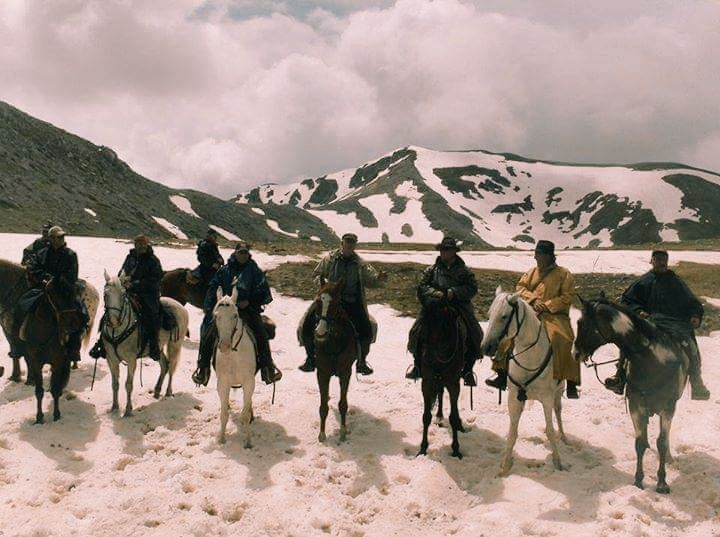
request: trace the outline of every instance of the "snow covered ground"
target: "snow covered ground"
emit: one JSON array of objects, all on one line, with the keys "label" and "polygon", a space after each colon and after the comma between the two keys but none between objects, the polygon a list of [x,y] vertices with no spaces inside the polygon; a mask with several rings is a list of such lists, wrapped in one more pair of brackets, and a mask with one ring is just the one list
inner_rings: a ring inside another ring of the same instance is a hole
[{"label": "snow covered ground", "polygon": [[[567,472],[552,468],[539,404],[529,406],[522,418],[513,473],[505,479],[495,477],[507,427],[506,405],[497,406],[496,393],[482,387],[474,392],[474,410],[467,389],[462,390],[461,415],[469,430],[460,437],[463,460],[450,458],[448,429],[431,426],[429,456],[414,459],[421,437],[421,397],[419,385],[402,378],[410,359],[404,346],[411,320],[380,304],[370,307],[381,326],[369,359],[377,373],[351,382],[348,442],[338,445],[336,412],[330,411],[327,444],[318,444],[318,397],[314,376],[295,369],[304,356],[295,339],[295,324],[308,302],[276,295],[267,312],[278,323],[278,338],[271,343],[276,361],[284,375],[272,404],[272,388],[259,383],[255,396],[254,448],[246,450],[236,432],[240,395],[238,391],[227,446],[217,445],[219,399],[213,387],[197,389],[189,380],[195,362],[200,311],[189,306],[192,336],[185,344],[172,399],[155,401],[148,392],[160,368],[147,359],[142,371],[144,388],[136,377],[135,416],[127,420],[107,413],[111,403],[110,374],[101,359],[93,391],[90,387],[93,361],[85,353],[79,370],[73,371],[59,422],[34,426],[34,390],[0,379],[0,535],[316,535],[605,536],[720,536],[720,360],[720,332],[698,340],[705,359],[705,380],[714,396],[707,402],[691,401],[687,393],[679,403],[671,436],[671,449],[677,460],[669,469],[670,496],[653,492],[657,459],[654,448],[645,456],[646,491],[632,486],[635,461],[633,430],[622,399],[601,387],[590,370],[585,370],[580,400],[564,402],[564,420],[572,445],[559,447]],[[68,244],[79,253],[81,275],[101,287],[103,267],[116,272],[130,245],[121,240],[68,237]],[[165,269],[194,264],[194,251],[156,248]],[[0,234],[0,246],[5,256],[16,261],[31,236]],[[264,269],[287,259],[256,254]],[[490,374],[487,360],[475,367],[480,379]],[[597,360],[611,358],[615,350],[603,347]],[[598,252],[572,253],[592,261]],[[651,446],[658,432],[655,419],[651,425]],[[336,406],[338,389],[333,382],[331,405]],[[1,338],[0,355],[6,356],[7,342]],[[601,376],[611,373],[611,366],[603,367]]]}]

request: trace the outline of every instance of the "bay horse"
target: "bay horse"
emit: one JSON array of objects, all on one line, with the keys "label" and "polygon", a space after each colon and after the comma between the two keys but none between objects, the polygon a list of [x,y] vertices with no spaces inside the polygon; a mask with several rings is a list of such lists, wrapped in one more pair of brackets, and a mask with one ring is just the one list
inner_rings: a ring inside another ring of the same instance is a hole
[{"label": "bay horse", "polygon": [[44,424],[44,415],[42,409],[42,400],[44,393],[42,373],[43,365],[49,364],[51,368],[50,390],[53,397],[53,421],[60,420],[59,399],[69,380],[71,361],[66,346],[70,335],[82,329],[85,322],[84,315],[74,306],[74,299],[69,299],[57,290],[52,278],[44,288],[41,296],[22,324],[19,334],[20,339],[26,342],[26,359],[28,366],[28,378],[33,381],[37,403],[36,424]]},{"label": "bay horse", "polygon": [[582,315],[578,322],[578,332],[574,348],[574,357],[586,363],[600,346],[611,343],[618,347],[622,355],[627,358],[627,373],[626,396],[635,433],[636,469],[634,483],[640,490],[644,488],[643,458],[645,450],[649,448],[647,430],[649,418],[657,413],[660,421],[660,432],[656,442],[659,458],[656,492],[666,494],[671,491],[666,481],[665,463],[672,461],[669,445],[669,433],[677,402],[684,390],[688,379],[688,357],[682,349],[681,344],[655,325],[624,306],[602,299],[594,301],[582,301]]},{"label": "bay horse", "polygon": [[[18,337],[19,326],[15,326],[16,322],[14,318],[16,305],[20,297],[29,289],[25,267],[10,261],[0,259],[0,287],[6,290],[0,294],[0,324],[8,340]],[[99,293],[93,285],[83,279],[79,279],[80,297],[87,310],[89,320],[82,337],[83,349],[89,342],[94,323],[95,316],[99,305]],[[12,370],[9,380],[16,382],[21,382],[20,357],[12,357]],[[28,384],[32,384],[32,378],[28,376]]]},{"label": "bay horse", "polygon": [[160,285],[160,295],[172,298],[184,306],[188,302],[192,305],[202,310],[208,287],[209,282],[188,283],[188,278],[191,269],[185,268],[179,268],[164,272]]},{"label": "bay horse", "polygon": [[462,428],[458,405],[460,390],[460,381],[467,344],[467,329],[458,311],[444,299],[426,303],[422,328],[418,342],[421,358],[421,383],[424,405],[422,420],[423,424],[423,435],[418,455],[426,455],[429,444],[428,431],[432,418],[432,408],[437,400],[441,410],[443,389],[448,391],[450,406],[449,420],[452,432],[452,457],[463,458],[459,446],[458,433]]},{"label": "bay horse", "polygon": [[243,387],[243,408],[241,414],[241,422],[245,437],[244,448],[251,448],[251,431],[250,426],[253,419],[252,399],[255,387],[256,361],[256,354],[254,338],[250,329],[239,314],[237,306],[238,287],[233,286],[232,296],[223,296],[222,289],[217,289],[217,302],[213,311],[213,318],[218,334],[215,356],[215,367],[217,379],[217,389],[220,401],[220,430],[218,440],[222,445],[226,441],[226,427],[229,415],[230,405],[229,396],[231,388]]},{"label": "bay horse", "polygon": [[[113,399],[111,412],[118,412],[119,366],[121,361],[127,364],[127,377],[125,385],[127,400],[123,417],[132,416],[132,395],[134,374],[138,358],[148,356],[148,345],[140,348],[141,337],[138,318],[120,277],[111,277],[105,270],[104,305],[106,319],[101,333],[112,378]],[[170,331],[161,327],[158,333],[158,341],[161,352],[160,363],[161,371],[153,391],[153,397],[159,398],[165,376],[169,373],[169,378],[165,396],[172,396],[172,378],[178,364],[182,346],[189,322],[187,311],[179,302],[167,297],[160,297],[161,306],[174,317],[177,326]]]},{"label": "bay horse", "polygon": [[506,445],[498,476],[507,476],[513,466],[513,451],[517,438],[519,421],[528,399],[541,401],[545,419],[545,431],[551,447],[553,466],[559,470],[563,469],[560,458],[553,421],[553,411],[557,420],[560,437],[566,443],[561,414],[562,407],[561,400],[564,387],[564,382],[553,379],[553,358],[550,340],[543,324],[531,306],[517,295],[504,292],[499,286],[488,313],[488,327],[481,345],[482,353],[487,356],[495,356],[501,340],[508,338],[514,339],[514,351],[508,361],[508,407],[510,422]]},{"label": "bay horse", "polygon": [[340,294],[343,282],[327,282],[319,290],[316,297],[319,322],[314,332],[317,380],[320,394],[320,431],[318,437],[319,442],[325,442],[326,438],[325,426],[329,408],[329,384],[332,376],[338,376],[340,384],[340,397],[338,405],[341,423],[339,435],[340,441],[345,441],[347,435],[346,416],[348,408],[347,395],[352,372],[352,366],[359,354],[359,348],[357,336],[351,321],[341,304]]}]

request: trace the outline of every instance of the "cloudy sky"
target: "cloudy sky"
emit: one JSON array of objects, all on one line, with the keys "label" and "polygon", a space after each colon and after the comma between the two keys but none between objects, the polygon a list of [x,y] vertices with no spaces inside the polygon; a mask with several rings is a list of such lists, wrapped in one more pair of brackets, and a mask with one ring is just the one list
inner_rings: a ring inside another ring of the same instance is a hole
[{"label": "cloudy sky", "polygon": [[0,5],[0,99],[99,144],[108,145],[141,174],[174,187],[190,187],[226,197],[264,182],[284,182],[357,166],[407,144],[445,150],[479,148],[555,160],[623,163],[667,159],[720,171],[720,2],[713,0],[541,0],[52,0],[1,0]]}]

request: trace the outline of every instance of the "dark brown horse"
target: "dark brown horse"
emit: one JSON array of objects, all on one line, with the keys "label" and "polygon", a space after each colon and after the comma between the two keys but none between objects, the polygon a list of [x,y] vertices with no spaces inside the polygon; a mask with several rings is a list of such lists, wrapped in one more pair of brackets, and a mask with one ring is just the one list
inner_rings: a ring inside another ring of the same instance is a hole
[{"label": "dark brown horse", "polygon": [[458,433],[462,428],[458,405],[461,371],[463,367],[467,340],[467,330],[457,310],[449,306],[445,300],[426,304],[426,310],[419,342],[421,349],[422,390],[424,403],[423,422],[423,437],[418,455],[426,455],[429,443],[428,438],[428,431],[432,418],[432,407],[442,394],[443,387],[448,392],[451,407],[449,419],[452,430],[452,456],[462,458],[459,448]]},{"label": "dark brown horse", "polygon": [[320,432],[317,440],[323,443],[326,439],[325,426],[329,408],[329,385],[332,375],[338,376],[340,383],[340,398],[338,406],[340,414],[341,425],[339,435],[340,441],[344,441],[347,435],[346,418],[348,408],[347,394],[352,371],[352,366],[358,355],[358,341],[350,319],[341,305],[340,297],[341,283],[329,282],[322,286],[317,295],[317,312],[320,320],[314,334],[316,358],[317,378],[320,395]]},{"label": "dark brown horse", "polygon": [[43,365],[47,364],[51,366],[51,391],[54,403],[53,412],[54,422],[60,419],[59,399],[68,382],[71,364],[70,357],[66,346],[70,335],[82,329],[85,321],[83,314],[74,307],[73,298],[69,299],[57,291],[52,280],[46,286],[42,296],[24,321],[20,331],[20,338],[26,342],[27,351],[28,375],[34,382],[37,405],[36,424],[43,423],[42,399],[44,394],[42,373]]},{"label": "dark brown horse", "polygon": [[[19,298],[29,289],[25,267],[7,260],[0,259],[0,289],[4,289],[0,294],[0,324],[9,342],[13,337],[17,340],[20,327],[16,326],[15,315],[15,309]],[[96,313],[99,303],[99,295],[96,288],[80,278],[80,296],[87,310],[89,321],[83,339],[84,347],[89,341]],[[10,381],[21,382],[20,357],[14,357]],[[27,383],[32,385],[32,378],[28,376]]]},{"label": "dark brown horse", "polygon": [[191,270],[187,268],[178,268],[173,270],[165,272],[160,283],[160,289],[161,295],[172,298],[184,305],[188,303],[202,310],[208,287],[208,282],[189,283],[188,278]]}]

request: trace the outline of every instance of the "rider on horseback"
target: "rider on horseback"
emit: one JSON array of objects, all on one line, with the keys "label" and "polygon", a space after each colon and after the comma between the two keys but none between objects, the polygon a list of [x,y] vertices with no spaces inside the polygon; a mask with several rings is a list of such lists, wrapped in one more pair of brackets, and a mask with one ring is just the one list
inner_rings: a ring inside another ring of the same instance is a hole
[{"label": "rider on horseback", "polygon": [[[539,240],[536,245],[535,252],[536,267],[525,273],[517,284],[516,289],[522,299],[530,304],[544,324],[552,346],[553,358],[553,377],[557,380],[567,380],[567,398],[578,399],[577,387],[580,383],[580,365],[572,356],[571,351],[574,337],[569,315],[569,311],[575,292],[573,276],[567,269],[556,264],[555,247],[551,241]],[[512,350],[513,339],[505,339],[501,343],[492,364],[493,370],[497,373],[496,377],[484,380],[487,385],[503,390],[507,384],[507,359]]]},{"label": "rider on horseback", "polygon": [[[326,281],[343,282],[341,305],[349,316],[355,329],[358,334],[360,346],[360,354],[356,364],[356,371],[363,375],[369,375],[374,372],[366,360],[373,337],[373,332],[367,309],[365,294],[365,285],[374,285],[386,278],[387,273],[375,271],[375,268],[363,261],[355,252],[358,237],[353,233],[345,233],[341,239],[341,248],[329,252],[318,264],[313,272],[314,281],[319,289]],[[305,361],[299,368],[302,372],[312,372],[315,368],[315,359],[312,338],[307,338],[311,341],[306,341],[307,356]],[[314,327],[317,322],[313,304],[306,315],[303,332],[309,331],[310,323]]]},{"label": "rider on horseback", "polygon": [[199,264],[190,274],[200,280],[200,285],[207,285],[212,279],[220,268],[224,263],[224,259],[220,253],[217,242],[218,233],[214,228],[209,228],[206,234],[206,238],[198,242],[196,253]]},{"label": "rider on horseback", "polygon": [[472,369],[480,353],[482,334],[470,299],[477,294],[477,283],[474,275],[457,253],[461,249],[453,237],[445,237],[435,248],[441,252],[433,265],[424,271],[417,289],[417,295],[422,305],[421,313],[411,329],[408,347],[415,361],[405,376],[409,379],[417,379],[421,377],[421,356],[418,339],[420,328],[426,316],[426,309],[430,301],[445,299],[458,310],[468,330],[468,343],[462,375],[466,386],[476,386],[476,382]]},{"label": "rider on horseback", "polygon": [[[64,230],[58,226],[53,226],[47,231],[49,245],[29,257],[27,269],[28,273],[28,281],[35,285],[18,300],[20,317],[24,317],[36,301],[32,297],[39,298],[38,289],[43,288],[52,278],[56,290],[60,293],[67,302],[87,317],[85,310],[77,294],[78,268],[78,261],[76,253],[66,245]],[[80,361],[81,334],[85,326],[70,334],[66,347],[72,361]],[[21,322],[15,325],[20,326]]]},{"label": "rider on horseback", "polygon": [[[120,277],[127,280],[126,288],[128,292],[140,306],[140,319],[143,329],[143,336],[149,345],[148,353],[151,358],[156,361],[160,359],[161,353],[158,341],[158,332],[161,323],[160,282],[163,273],[160,261],[154,253],[147,236],[139,235],[134,238],[134,246],[127,255],[119,273]],[[99,331],[101,335],[98,340],[89,352],[90,356],[97,359],[106,356],[102,335],[103,317],[101,321]],[[140,349],[144,348],[143,342]]]},{"label": "rider on horseback", "polygon": [[[651,255],[652,269],[631,285],[623,294],[621,302],[635,311],[642,317],[650,320],[678,339],[688,355],[689,361],[688,371],[691,388],[691,399],[708,400],[711,394],[704,384],[701,374],[701,358],[693,330],[700,326],[704,311],[701,303],[678,275],[668,269],[669,254],[663,250],[655,250]],[[617,373],[605,380],[605,386],[616,393],[622,395],[624,391],[626,379],[626,357],[621,354],[617,364]]]},{"label": "rider on horseback", "polygon": [[[54,224],[48,220],[41,228],[41,236],[35,240],[23,250],[21,265],[27,267],[38,253],[49,246],[50,244],[48,233]],[[31,288],[33,285],[31,281]]]},{"label": "rider on horseback", "polygon": [[272,359],[268,336],[261,317],[263,306],[270,303],[272,299],[270,288],[264,273],[250,255],[248,244],[244,241],[237,243],[226,265],[220,268],[210,282],[203,309],[205,313],[201,327],[199,354],[196,370],[191,377],[196,384],[207,385],[210,375],[210,367],[218,332],[214,329],[212,313],[217,300],[217,289],[222,288],[224,295],[231,295],[234,284],[238,291],[237,303],[238,311],[255,335],[257,346],[257,358],[262,380],[267,384],[279,381],[283,374],[276,368]]}]

